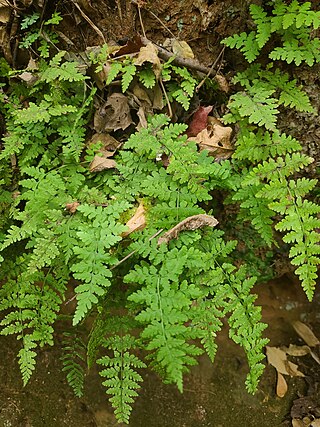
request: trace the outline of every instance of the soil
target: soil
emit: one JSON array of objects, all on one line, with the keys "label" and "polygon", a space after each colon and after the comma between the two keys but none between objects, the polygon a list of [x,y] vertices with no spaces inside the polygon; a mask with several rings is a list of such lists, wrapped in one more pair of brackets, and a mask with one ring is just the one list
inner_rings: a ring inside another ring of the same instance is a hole
[{"label": "soil", "polygon": [[[228,337],[226,328],[218,337],[219,348],[214,366],[207,357],[202,357],[199,363],[184,380],[184,393],[180,394],[174,386],[164,385],[152,372],[145,376],[142,390],[134,406],[129,426],[134,427],[280,427],[292,426],[290,413],[294,400],[302,396],[310,396],[318,403],[313,412],[320,411],[320,394],[313,392],[320,382],[320,373],[319,366],[309,355],[293,359],[306,378],[286,377],[288,384],[288,392],[283,399],[276,396],[276,370],[268,364],[262,377],[258,392],[253,396],[246,393],[244,381],[248,369],[245,356]],[[80,399],[75,398],[62,372],[61,353],[59,345],[42,350],[39,354],[35,373],[27,386],[23,389],[19,370],[15,357],[20,345],[12,338],[0,337],[0,427],[112,427],[118,425],[115,419],[98,375],[95,371],[90,372],[86,379],[86,389],[84,397]],[[320,337],[320,292],[317,292],[312,303],[308,303],[301,287],[285,277],[259,286],[254,290],[259,293],[258,303],[263,305],[263,320],[270,324],[265,335],[269,337],[271,346],[289,346],[289,344],[304,344],[293,329],[291,322],[300,320],[310,325],[316,336]],[[311,418],[315,415],[307,414]]]},{"label": "soil", "polygon": [[[145,376],[143,387],[134,407],[130,422],[130,427],[270,427],[291,426],[293,401],[301,397],[312,398],[317,404],[312,413],[296,404],[294,413],[297,418],[316,417],[320,407],[320,369],[316,361],[308,355],[294,361],[305,374],[305,378],[288,378],[288,393],[281,399],[275,395],[276,373],[273,367],[267,366],[263,375],[258,392],[253,397],[246,392],[244,383],[248,368],[244,354],[229,340],[226,328],[218,337],[219,350],[213,366],[205,356],[201,358],[199,364],[186,377],[182,396],[173,386],[164,385],[152,372]],[[200,64],[210,67],[221,50],[220,40],[230,35],[247,29],[250,22],[247,11],[250,0],[211,1],[207,0],[151,0],[147,1],[113,0],[67,0],[55,2],[23,1],[20,10],[25,13],[36,10],[49,15],[57,7],[64,19],[59,26],[65,49],[82,52],[88,47],[100,45],[105,41],[125,44],[128,39],[143,32],[142,23],[148,39],[160,45],[173,35],[188,42]],[[109,427],[117,425],[97,372],[93,371],[87,374],[85,396],[80,399],[75,398],[65,379],[60,359],[61,351],[59,346],[43,349],[38,355],[36,371],[28,385],[23,389],[20,374],[16,360],[19,344],[14,338],[0,337],[0,427]],[[320,338],[320,291],[316,292],[313,303],[308,303],[300,285],[284,277],[255,288],[259,298],[257,302],[263,307],[263,319],[270,325],[266,332],[272,346],[303,344],[291,325],[291,321],[300,320],[309,324],[315,334]],[[280,119],[280,128],[299,139],[307,152],[316,159],[309,172],[313,176],[320,164],[320,122],[313,115],[291,112]],[[305,66],[292,73],[304,86],[315,108],[319,109],[320,98],[319,93],[320,65],[310,68]],[[244,65],[242,55],[226,50],[219,66],[228,79]],[[27,60],[22,51],[18,52],[15,61],[22,64]],[[141,22],[136,4],[141,5]],[[313,5],[318,6],[318,0],[312,0]],[[4,49],[4,55],[10,56],[9,51]],[[257,5],[265,3],[261,0],[256,0]],[[58,345],[61,339],[58,334],[56,338]]]}]

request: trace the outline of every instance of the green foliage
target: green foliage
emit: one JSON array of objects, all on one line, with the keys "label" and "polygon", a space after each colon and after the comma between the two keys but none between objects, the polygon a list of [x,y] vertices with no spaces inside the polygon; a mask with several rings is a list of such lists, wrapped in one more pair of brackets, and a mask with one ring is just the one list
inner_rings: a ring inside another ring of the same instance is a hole
[{"label": "green foliage", "polygon": [[110,401],[115,410],[115,415],[118,421],[128,424],[134,398],[139,395],[136,390],[140,388],[139,382],[142,382],[142,376],[135,370],[147,367],[138,357],[128,351],[134,348],[135,338],[129,335],[123,336],[115,336],[104,340],[103,347],[112,351],[112,358],[106,355],[96,361],[105,368],[100,371],[100,375],[104,378],[103,385],[107,388],[106,393],[112,396]]},{"label": "green foliage", "polygon": [[312,36],[312,30],[320,27],[320,11],[315,12],[311,10],[311,2],[305,2],[301,4],[296,0],[293,0],[290,4],[286,4],[283,0],[275,0],[271,16],[267,14],[261,6],[254,4],[250,4],[250,11],[256,30],[246,33],[236,34],[223,40],[223,42],[227,47],[239,49],[244,55],[247,61],[251,63],[256,60],[261,50],[267,43],[273,34],[278,34],[283,46],[275,47],[269,54],[269,58],[273,60],[282,60],[288,63],[294,62],[296,66],[304,62],[311,66],[320,60],[320,39]]},{"label": "green foliage", "polygon": [[[103,367],[100,373],[118,421],[128,423],[133,403],[142,382],[141,369],[147,367],[156,371],[166,383],[173,383],[183,392],[183,377],[197,361],[199,355],[206,353],[213,363],[217,349],[216,336],[227,321],[230,338],[244,349],[249,367],[246,383],[247,391],[254,393],[263,370],[263,349],[268,340],[262,336],[266,326],[261,320],[261,308],[255,305],[254,285],[268,276],[272,259],[272,250],[276,244],[275,232],[281,233],[296,272],[309,299],[313,297],[319,256],[319,206],[307,199],[317,182],[301,175],[312,159],[301,153],[301,143],[276,128],[282,109],[293,108],[300,112],[314,113],[313,107],[303,89],[278,66],[254,64],[236,75],[234,81],[242,90],[230,97],[225,122],[236,123],[239,129],[233,159],[217,161],[184,134],[188,125],[172,122],[164,113],[149,117],[147,126],[130,135],[114,155],[116,168],[93,172],[89,164],[105,148],[101,142],[88,143],[86,124],[91,120],[95,88],[89,89],[88,78],[76,63],[68,60],[65,50],[52,56],[44,44],[33,84],[17,83],[12,77],[18,74],[2,61],[0,67],[3,84],[0,95],[5,100],[0,110],[6,121],[6,132],[0,151],[0,310],[3,314],[0,324],[2,335],[16,335],[21,344],[18,359],[25,386],[36,367],[36,357],[40,347],[54,344],[54,326],[68,291],[73,291],[74,308],[71,330],[64,336],[62,363],[68,381],[77,396],[83,395],[86,364],[89,369],[96,363]],[[106,60],[110,66],[106,85],[119,78],[124,93],[140,81],[147,89],[164,88],[168,102],[178,101],[186,111],[195,92],[196,81],[189,71],[173,64],[171,59],[156,70],[153,63],[138,65],[131,59],[110,59],[108,46],[104,45],[98,53],[90,56],[91,62],[101,71]],[[251,13],[258,30],[235,37],[226,42],[244,51],[249,61],[253,61],[276,32],[284,42],[293,34],[303,41],[297,33],[318,26],[318,14],[306,6],[288,5],[276,0],[271,18],[259,6],[251,5]],[[24,46],[41,44],[35,16],[26,19],[23,25],[28,31]],[[145,225],[133,232],[126,224],[143,205]],[[224,208],[221,197],[225,203],[235,203],[239,209],[235,228]],[[220,230],[208,226],[201,215],[221,217]],[[87,340],[77,333],[82,325],[93,324]],[[60,17],[56,14],[42,25],[42,29],[59,23]],[[197,222],[184,227],[191,217],[197,215]]]},{"label": "green foliage", "polygon": [[42,22],[41,26],[36,25],[40,19],[40,15],[38,13],[34,13],[31,15],[24,18],[21,23],[21,29],[27,31],[23,39],[20,43],[20,47],[27,49],[37,43],[37,50],[42,58],[49,58],[50,54],[50,48],[58,43],[59,39],[57,34],[54,30],[53,27],[58,24],[63,19],[58,12],[54,12],[50,19],[46,21]]},{"label": "green foliage", "polygon": [[116,59],[111,61],[107,76],[106,83],[108,85],[120,76],[122,92],[126,92],[136,76],[137,76],[140,82],[148,89],[152,89],[160,78],[164,84],[170,101],[176,100],[186,111],[189,108],[191,99],[193,96],[197,81],[185,67],[179,67],[172,64],[172,59],[163,64],[161,68],[161,74],[159,75],[154,71],[151,65],[143,65],[143,68],[136,66],[133,58],[127,58],[121,61]]},{"label": "green foliage", "polygon": [[[263,69],[260,64],[254,64],[236,75],[233,81],[244,89],[231,96],[228,106],[230,112],[224,116],[225,123],[237,123],[240,129],[233,158],[235,168],[241,170],[234,178],[235,192],[232,196],[232,200],[240,203],[239,220],[250,221],[270,248],[274,242],[273,229],[282,232],[283,241],[290,246],[289,256],[309,300],[313,297],[319,262],[319,235],[316,230],[319,226],[319,206],[308,200],[303,200],[316,185],[316,181],[305,178],[295,179],[295,175],[311,163],[312,159],[300,153],[301,147],[297,140],[277,131],[277,120],[281,106],[295,109],[300,112],[316,113],[307,95],[295,80],[290,80],[289,75],[270,63]],[[268,56],[272,59],[282,59],[290,63],[294,59],[297,66],[304,60],[310,66],[319,61],[319,40],[311,37],[310,30],[320,26],[320,12],[310,11],[311,3],[307,2],[301,5],[295,0],[288,5],[279,0],[275,0],[271,18],[260,6],[251,5],[249,10],[258,29],[248,34],[236,35],[223,41],[227,46],[236,47],[244,52],[249,63],[253,61],[274,32],[280,33],[284,48],[274,48]],[[282,215],[275,224],[275,214]],[[316,52],[310,56],[307,51]]]},{"label": "green foliage", "polygon": [[65,332],[64,334],[65,338],[63,342],[63,348],[64,354],[61,358],[63,365],[62,371],[66,372],[66,377],[68,382],[74,393],[78,397],[82,397],[83,393],[84,385],[84,369],[83,367],[85,359],[84,355],[86,348],[83,342],[78,337],[73,334]]}]

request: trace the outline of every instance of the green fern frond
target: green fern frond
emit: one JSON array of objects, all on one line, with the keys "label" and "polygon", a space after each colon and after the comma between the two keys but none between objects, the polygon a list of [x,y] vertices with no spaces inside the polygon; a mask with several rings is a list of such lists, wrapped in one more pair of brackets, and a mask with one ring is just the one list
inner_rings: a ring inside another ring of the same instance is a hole
[{"label": "green fern frond", "polygon": [[140,374],[135,370],[147,367],[138,357],[128,351],[134,348],[135,337],[128,335],[116,336],[106,339],[102,345],[113,352],[113,357],[105,356],[97,360],[98,365],[103,365],[104,369],[100,371],[100,375],[104,378],[103,384],[106,388],[106,393],[110,395],[110,401],[115,411],[115,415],[118,421],[128,424],[134,398],[138,395],[136,390],[140,388],[140,384],[143,380]]},{"label": "green fern frond", "polygon": [[62,344],[64,354],[61,358],[63,365],[62,371],[66,372],[66,376],[68,383],[72,389],[76,397],[83,397],[84,381],[84,370],[83,363],[85,359],[84,355],[85,347],[82,341],[77,337],[70,333],[64,333],[65,338]]}]

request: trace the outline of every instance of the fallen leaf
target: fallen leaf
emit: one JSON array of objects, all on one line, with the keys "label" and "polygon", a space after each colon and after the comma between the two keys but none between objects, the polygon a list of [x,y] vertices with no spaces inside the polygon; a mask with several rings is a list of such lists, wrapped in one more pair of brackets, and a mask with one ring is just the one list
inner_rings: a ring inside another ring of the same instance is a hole
[{"label": "fallen leaf", "polygon": [[230,89],[227,79],[222,75],[219,74],[215,75],[214,79],[217,83],[219,87],[220,90],[226,93],[227,93],[231,90]]},{"label": "fallen leaf", "polygon": [[320,419],[316,419],[312,421],[311,426],[312,427],[320,427]]},{"label": "fallen leaf", "polygon": [[109,169],[116,168],[116,164],[115,160],[107,158],[103,156],[100,156],[96,155],[90,164],[89,169],[90,172],[100,172],[106,169]]},{"label": "fallen leaf", "polygon": [[145,46],[141,47],[141,48],[137,57],[134,61],[135,65],[141,65],[145,62],[149,62],[152,63],[152,67],[155,74],[157,78],[159,78],[161,73],[161,65],[160,60],[158,56],[158,51],[155,45],[151,42],[149,42]]},{"label": "fallen leaf", "polygon": [[146,117],[145,112],[142,106],[140,106],[138,111],[137,114],[137,115],[139,119],[139,123],[137,127],[137,130],[140,130],[142,128],[146,128],[148,127],[148,123]]},{"label": "fallen leaf", "polygon": [[286,375],[304,377],[304,374],[298,370],[298,366],[295,364],[287,360],[286,352],[277,347],[272,347],[266,346],[266,352],[268,363],[274,367],[280,373]]},{"label": "fallen leaf", "polygon": [[153,93],[153,100],[152,105],[153,109],[158,110],[162,110],[164,106],[164,103],[163,94],[159,84],[157,82],[152,91]]},{"label": "fallen leaf", "polygon": [[306,427],[306,426],[302,420],[298,419],[292,419],[292,427]]},{"label": "fallen leaf", "polygon": [[310,353],[310,349],[309,347],[305,345],[303,346],[299,346],[291,344],[290,343],[289,348],[284,348],[285,353],[291,356],[295,356],[298,357],[306,355]]},{"label": "fallen leaf", "polygon": [[125,45],[119,47],[119,48],[116,53],[113,57],[116,57],[135,53],[139,52],[141,48],[143,45],[141,39],[142,38],[138,36],[134,36],[133,38],[128,40]]},{"label": "fallen leaf", "polygon": [[212,216],[204,214],[199,214],[197,215],[191,216],[185,219],[168,231],[162,236],[158,240],[158,245],[163,243],[167,243],[173,239],[176,239],[181,231],[191,230],[195,230],[204,226],[215,227],[219,222]]},{"label": "fallen leaf", "polygon": [[199,146],[201,151],[205,149],[209,151],[209,155],[214,156],[216,160],[223,160],[227,159],[233,154],[234,148],[230,141],[232,133],[232,128],[223,126],[218,120],[214,118],[208,117],[208,126],[196,135],[198,136],[189,138],[188,140],[195,141]]},{"label": "fallen leaf", "polygon": [[74,213],[75,213],[77,209],[80,204],[79,202],[75,201],[76,202],[67,203],[65,206],[66,210],[73,214]]},{"label": "fallen leaf", "polygon": [[3,24],[7,24],[10,20],[11,15],[11,11],[9,7],[7,2],[3,4],[1,1],[0,6],[0,23]]},{"label": "fallen leaf", "polygon": [[188,44],[188,43],[184,41],[180,41],[176,39],[173,39],[172,42],[172,52],[176,55],[183,58],[188,59],[194,59],[194,54],[191,48]]},{"label": "fallen leaf", "polygon": [[136,212],[132,218],[126,223],[126,226],[130,229],[122,234],[122,237],[125,237],[134,232],[142,229],[145,228],[146,224],[145,212],[144,205],[140,204]]},{"label": "fallen leaf", "polygon": [[106,103],[97,110],[94,116],[94,128],[98,133],[114,131],[120,129],[124,130],[131,124],[133,123],[131,116],[127,97],[120,93],[112,93],[108,98]]},{"label": "fallen leaf", "polygon": [[284,377],[281,373],[277,371],[277,381],[276,392],[277,396],[281,398],[284,397],[287,392],[288,388],[286,381]]},{"label": "fallen leaf", "polygon": [[292,323],[293,327],[299,336],[305,341],[308,346],[313,347],[317,346],[320,342],[309,327],[307,325],[300,321],[296,321]]},{"label": "fallen leaf", "polygon": [[22,81],[26,82],[27,86],[30,86],[34,84],[38,79],[39,78],[32,73],[30,72],[24,72],[20,74],[16,77],[19,77]]},{"label": "fallen leaf", "polygon": [[151,100],[146,91],[141,85],[137,84],[133,87],[132,91],[135,96],[141,101],[145,102],[147,105],[151,106],[152,104]]},{"label": "fallen leaf", "polygon": [[213,106],[208,106],[206,107],[200,106],[196,112],[194,113],[191,121],[186,132],[187,136],[190,137],[195,137],[204,129],[206,129],[208,120],[208,116],[209,114],[212,110]]},{"label": "fallen leaf", "polygon": [[119,141],[109,134],[107,133],[95,133],[91,138],[89,144],[95,144],[99,142],[101,142],[103,145],[100,151],[101,153],[105,153],[107,151],[111,151],[113,152],[117,150],[121,144]]},{"label": "fallen leaf", "polygon": [[[320,359],[317,353],[314,351],[310,349],[310,354],[315,361],[320,365]],[[319,347],[316,348],[319,350]],[[319,351],[318,352],[319,354]]]}]

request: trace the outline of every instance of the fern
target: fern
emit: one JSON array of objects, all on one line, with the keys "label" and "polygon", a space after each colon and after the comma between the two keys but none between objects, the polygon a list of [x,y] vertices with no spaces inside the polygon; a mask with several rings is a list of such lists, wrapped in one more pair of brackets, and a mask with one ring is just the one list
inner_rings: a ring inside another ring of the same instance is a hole
[{"label": "fern", "polygon": [[116,336],[107,339],[103,342],[103,346],[113,352],[113,357],[105,356],[96,361],[105,368],[99,374],[104,378],[103,385],[107,388],[106,393],[113,396],[109,399],[115,411],[115,415],[118,421],[128,424],[134,398],[138,395],[136,390],[140,388],[139,382],[142,382],[142,376],[135,370],[147,367],[144,363],[138,359],[138,357],[128,351],[134,348],[135,337],[128,335]]},{"label": "fern", "polygon": [[70,333],[64,333],[65,338],[63,342],[63,348],[64,354],[61,358],[63,365],[62,371],[66,372],[66,376],[68,383],[77,397],[82,397],[83,393],[84,385],[84,372],[83,363],[85,359],[84,354],[85,346],[81,340]]},{"label": "fern", "polygon": [[274,33],[279,33],[282,43],[282,47],[276,47],[269,53],[269,58],[275,60],[281,59],[289,63],[294,61],[296,65],[300,65],[304,61],[310,66],[319,61],[319,39],[310,37],[312,29],[317,29],[320,25],[320,12],[315,12],[311,10],[311,2],[305,2],[301,4],[296,0],[294,0],[288,5],[281,0],[275,0],[272,14],[274,15],[269,17],[262,7],[254,4],[250,5],[250,13],[257,29],[248,33],[243,32],[239,35],[234,35],[223,40],[223,42],[227,47],[239,49],[244,55],[247,61],[250,63],[256,60],[261,50],[266,44]]}]

